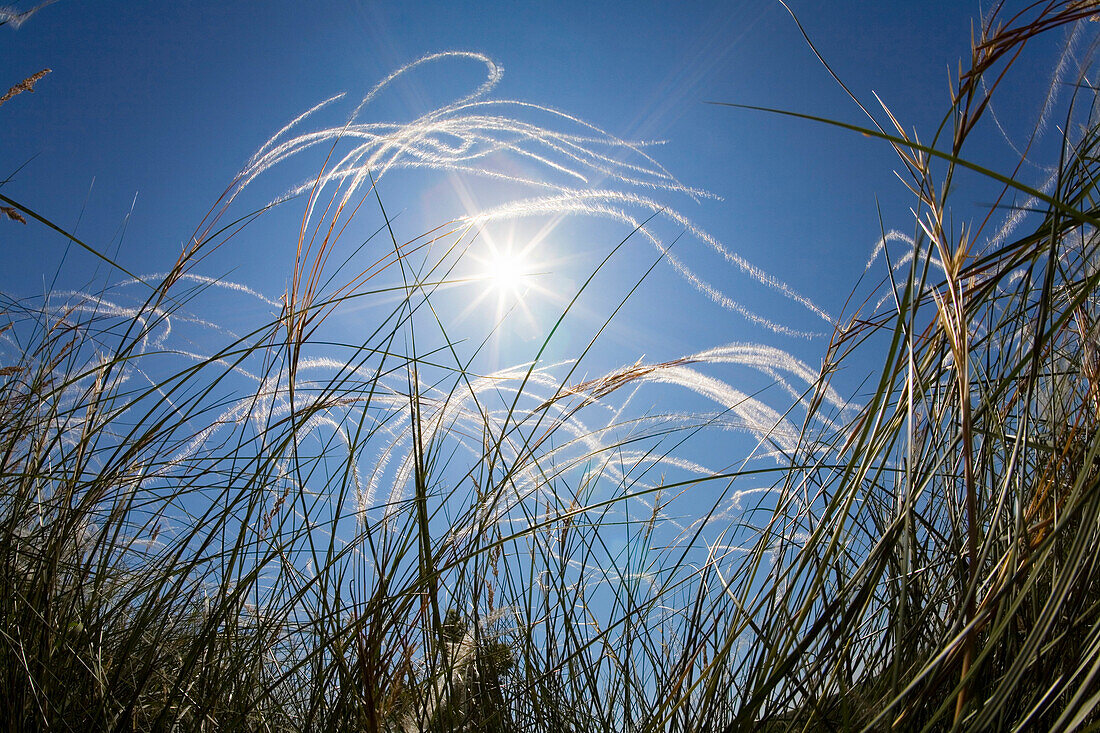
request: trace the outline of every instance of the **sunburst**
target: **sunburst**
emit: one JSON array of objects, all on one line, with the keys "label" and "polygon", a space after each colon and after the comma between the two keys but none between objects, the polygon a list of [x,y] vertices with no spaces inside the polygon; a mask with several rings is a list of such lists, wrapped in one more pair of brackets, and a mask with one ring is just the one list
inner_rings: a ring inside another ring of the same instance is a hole
[{"label": "sunburst", "polygon": [[539,280],[539,275],[544,274],[545,264],[536,258],[537,241],[531,241],[522,246],[510,236],[505,241],[495,240],[485,232],[480,234],[484,245],[479,252],[467,254],[472,265],[471,279],[477,293],[460,315],[460,319],[474,312],[489,312],[494,323],[499,323],[510,313],[516,313],[529,326],[535,326],[535,319],[532,311],[533,299],[540,296],[551,297]]},{"label": "sunburst", "polygon": [[493,251],[485,262],[481,276],[485,281],[487,289],[495,293],[500,301],[507,305],[512,301],[521,300],[532,284],[533,273],[529,259],[524,252],[507,248]]}]

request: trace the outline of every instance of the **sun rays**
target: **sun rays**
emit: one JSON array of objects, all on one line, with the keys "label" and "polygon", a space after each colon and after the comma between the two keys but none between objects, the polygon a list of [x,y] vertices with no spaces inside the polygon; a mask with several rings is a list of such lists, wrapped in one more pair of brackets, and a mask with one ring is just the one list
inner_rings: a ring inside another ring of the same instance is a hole
[{"label": "sun rays", "polygon": [[533,311],[533,299],[561,300],[544,285],[540,283],[540,275],[546,275],[546,264],[540,265],[531,243],[524,245],[510,237],[500,242],[489,236],[482,236],[482,247],[466,254],[473,270],[470,302],[458,317],[463,319],[485,312],[487,323],[496,324],[514,312],[522,319],[524,328],[534,328],[537,324]]},{"label": "sun rays", "polygon": [[[667,201],[670,196],[685,196],[696,203],[719,196],[683,183],[646,151],[661,141],[624,140],[574,116],[547,106],[516,100],[487,98],[503,78],[503,67],[484,54],[453,51],[424,56],[396,70],[372,88],[342,125],[296,135],[291,132],[342,95],[325,100],[280,129],[256,154],[238,177],[237,191],[274,166],[313,147],[330,151],[324,174],[289,189],[285,197],[333,186],[332,198],[342,206],[395,169],[420,169],[467,175],[508,188],[506,199],[485,207],[467,208],[457,221],[480,230],[490,223],[546,218],[582,217],[609,220],[638,230],[640,242],[649,242],[693,290],[720,307],[774,333],[802,338],[820,335],[815,329],[796,328],[769,319],[729,295],[727,287],[714,284],[741,276],[803,307],[815,317],[811,323],[833,327],[833,318],[826,310],[784,282],[762,270],[690,220]],[[387,121],[365,122],[359,118],[376,97],[402,76],[430,63],[472,61],[485,66],[485,79],[476,89],[408,122]],[[685,233],[720,263],[704,277],[682,257],[668,251],[668,243]]]},{"label": "sun rays", "polygon": [[524,252],[509,248],[492,252],[484,265],[483,276],[486,283],[487,291],[496,293],[499,302],[504,303],[513,300],[522,300],[532,281],[532,275],[529,262]]}]

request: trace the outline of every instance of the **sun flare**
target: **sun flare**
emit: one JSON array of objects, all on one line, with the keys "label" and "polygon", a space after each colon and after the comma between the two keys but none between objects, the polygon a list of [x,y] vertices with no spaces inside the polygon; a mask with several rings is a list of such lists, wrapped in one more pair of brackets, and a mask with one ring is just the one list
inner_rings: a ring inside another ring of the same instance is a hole
[{"label": "sun flare", "polygon": [[530,263],[522,252],[500,250],[493,253],[485,264],[483,276],[489,289],[504,299],[520,298],[529,287],[531,275]]},{"label": "sun flare", "polygon": [[473,285],[472,296],[461,313],[459,320],[475,313],[485,314],[496,325],[515,315],[530,329],[536,329],[537,322],[534,314],[540,304],[561,300],[547,285],[546,275],[555,266],[540,254],[538,245],[543,240],[541,236],[520,239],[510,235],[495,242],[486,232],[482,232],[482,246],[476,251],[467,253],[469,268],[467,281]]}]

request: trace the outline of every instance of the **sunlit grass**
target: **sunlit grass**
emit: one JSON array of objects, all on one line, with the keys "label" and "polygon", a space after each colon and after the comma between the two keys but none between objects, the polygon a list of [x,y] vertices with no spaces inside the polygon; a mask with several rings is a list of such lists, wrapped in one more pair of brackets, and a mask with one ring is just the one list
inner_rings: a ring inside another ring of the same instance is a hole
[{"label": "sunlit grass", "polygon": [[[859,132],[894,146],[914,198],[912,235],[886,226],[854,309],[830,315],[777,278],[759,271],[654,196],[707,196],[680,183],[642,149],[548,108],[484,99],[501,75],[493,61],[469,52],[426,56],[378,84],[357,111],[408,68],[450,60],[485,64],[487,81],[465,98],[411,123],[361,122],[291,136],[317,108],[284,127],[262,147],[169,271],[98,291],[0,303],[0,717],[11,729],[568,730],[1070,729],[1097,723],[1100,657],[1100,369],[1096,181],[1100,127],[1086,54],[1056,73],[1054,88],[1066,90],[1061,158],[1040,161],[1040,185],[968,163],[968,140],[996,98],[998,74],[1030,37],[1068,27],[1079,49],[1094,3],[1039,3],[1020,16],[993,13],[955,87],[941,131],[920,141],[887,111]],[[655,267],[671,263],[694,289],[774,334],[805,335],[808,329],[752,313],[671,256],[661,223],[719,253],[736,270],[801,304],[814,326],[835,329],[819,370],[772,344],[731,343],[662,361],[632,356],[619,368],[588,374],[585,346],[563,362],[538,359],[583,295],[626,247],[648,242]],[[280,298],[193,272],[206,253],[249,233],[235,202],[243,187],[294,154],[325,149],[317,178],[293,186],[283,204],[303,211],[291,284]],[[406,166],[480,174],[514,185],[517,198],[403,240],[387,212],[385,176]],[[609,242],[599,272],[569,292],[540,293],[542,236],[506,240],[497,224],[592,215],[624,224],[622,243]],[[501,315],[545,296],[558,309],[532,361],[493,371],[476,368],[484,343],[452,338],[453,316],[436,304],[455,291]],[[265,306],[271,315],[236,335],[205,312],[212,294]],[[958,186],[965,170],[1004,185],[1002,199],[976,211]],[[332,335],[330,317],[369,301],[378,321],[353,337]],[[351,220],[372,223],[366,268],[338,255]],[[876,371],[858,400],[831,382],[837,371],[873,363]],[[546,180],[521,179],[493,163],[502,148],[539,164]],[[49,223],[46,215],[1,194],[8,229]],[[741,387],[737,369],[774,385],[764,392]],[[577,184],[592,171],[608,177],[607,189]],[[532,110],[577,133],[523,119]]]}]

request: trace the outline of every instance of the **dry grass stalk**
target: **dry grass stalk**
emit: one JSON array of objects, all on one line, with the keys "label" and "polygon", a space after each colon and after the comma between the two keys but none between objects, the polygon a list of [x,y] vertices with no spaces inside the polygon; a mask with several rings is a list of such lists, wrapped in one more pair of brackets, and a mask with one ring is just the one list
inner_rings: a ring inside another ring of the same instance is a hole
[{"label": "dry grass stalk", "polygon": [[46,68],[36,73],[25,79],[12,87],[2,96],[0,96],[0,105],[4,105],[3,104],[19,94],[25,92],[33,92],[35,84],[47,74],[51,73],[51,69]]}]

